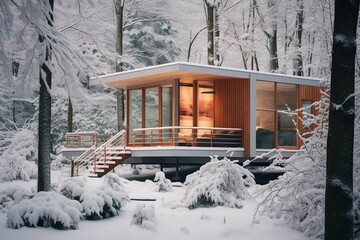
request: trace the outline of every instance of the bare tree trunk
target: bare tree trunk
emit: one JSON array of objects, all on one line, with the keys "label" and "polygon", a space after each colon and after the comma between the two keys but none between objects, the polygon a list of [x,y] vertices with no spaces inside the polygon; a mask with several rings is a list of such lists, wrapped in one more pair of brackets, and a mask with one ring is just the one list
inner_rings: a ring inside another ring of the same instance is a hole
[{"label": "bare tree trunk", "polygon": [[[51,58],[51,46],[47,46],[46,49],[45,54],[40,61],[40,71],[39,76],[40,84],[39,107],[39,113],[38,136],[38,184],[37,188],[38,192],[43,191],[51,191],[51,157],[50,159],[51,148],[51,96],[47,88],[47,85],[51,89],[52,77],[52,73],[50,69],[46,64],[50,64]],[[51,8],[50,19],[47,19],[48,24],[52,27],[53,17],[53,11],[54,1],[52,0],[48,0]],[[44,42],[44,37],[40,35],[39,40],[40,42]],[[45,76],[45,79],[42,78]]]},{"label": "bare tree trunk", "polygon": [[73,132],[73,108],[72,103],[70,98],[69,96],[68,103],[68,111],[67,115],[68,113],[67,124],[67,131],[69,132]]},{"label": "bare tree trunk", "polygon": [[252,17],[252,25],[251,29],[252,39],[252,47],[253,45],[251,52],[251,70],[254,70],[254,63],[256,68],[256,71],[259,71],[259,66],[256,53],[255,46],[255,22],[256,4],[257,4],[255,0],[253,0],[250,4],[251,13]]},{"label": "bare tree trunk", "polygon": [[356,40],[357,24],[359,8],[359,0],[335,0],[335,13],[332,56],[331,79],[330,106],[327,146],[326,192],[325,193],[325,240],[334,240],[336,239],[349,240],[353,239],[354,210],[353,207],[353,155],[354,133],[354,117],[355,113],[354,102],[354,97],[351,96],[354,92],[355,56],[356,52]]},{"label": "bare tree trunk", "polygon": [[205,0],[204,0],[206,16],[207,26],[207,32],[208,36],[207,43],[208,61],[208,65],[214,65],[214,6],[209,3]]},{"label": "bare tree trunk", "polygon": [[[116,0],[115,4],[116,20],[116,51],[121,57],[123,54],[123,22],[124,6],[125,0]],[[124,91],[123,89],[119,89],[116,94],[117,100],[117,125],[118,131],[122,130],[124,125],[125,113],[125,100]],[[122,72],[123,70],[123,63],[121,59],[116,62],[116,72]]]},{"label": "bare tree trunk", "polygon": [[269,70],[270,72],[274,72],[279,69],[278,57],[277,48],[277,30],[276,26],[273,26],[272,32],[268,35],[269,51],[270,58],[269,65]]},{"label": "bare tree trunk", "polygon": [[219,23],[219,14],[218,9],[219,11],[219,5],[218,5],[214,7],[214,37],[215,41],[214,46],[214,51],[215,61],[214,63],[219,66],[220,64],[220,60],[219,43],[220,32]]},{"label": "bare tree trunk", "polygon": [[190,58],[192,47],[192,46],[194,42],[200,33],[208,27],[203,27],[205,28],[200,29],[195,35],[192,39],[192,35],[190,31],[190,38],[187,57],[187,62],[191,61],[190,60]]},{"label": "bare tree trunk", "polygon": [[303,0],[297,0],[297,9],[295,27],[295,39],[294,43],[295,51],[295,55],[293,58],[293,74],[297,76],[302,76],[304,75],[303,70],[303,61],[301,53],[302,41],[303,26],[304,18],[304,11]]}]

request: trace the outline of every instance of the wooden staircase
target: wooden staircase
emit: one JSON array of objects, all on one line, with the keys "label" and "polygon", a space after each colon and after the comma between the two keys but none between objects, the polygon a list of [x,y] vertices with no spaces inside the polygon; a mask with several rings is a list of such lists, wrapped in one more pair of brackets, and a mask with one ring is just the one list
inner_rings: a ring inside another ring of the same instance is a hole
[{"label": "wooden staircase", "polygon": [[126,149],[125,148],[125,130],[122,130],[111,138],[105,143],[98,148],[94,145],[75,160],[74,164],[75,166],[75,173],[77,176],[82,175],[86,175],[90,177],[102,177],[113,169],[120,164],[124,162],[127,158],[131,156],[131,151]]}]

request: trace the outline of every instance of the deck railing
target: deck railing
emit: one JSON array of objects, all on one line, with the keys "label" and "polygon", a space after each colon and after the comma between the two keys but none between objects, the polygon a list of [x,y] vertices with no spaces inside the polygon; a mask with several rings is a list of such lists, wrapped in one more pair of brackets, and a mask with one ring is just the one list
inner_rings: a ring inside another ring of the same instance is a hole
[{"label": "deck railing", "polygon": [[88,148],[94,146],[99,146],[109,140],[111,136],[110,134],[100,134],[96,132],[74,132],[70,133],[66,133],[66,147],[69,148]]},{"label": "deck railing", "polygon": [[201,147],[243,147],[242,129],[238,128],[229,128],[207,127],[195,127],[173,126],[167,127],[141,128],[133,129],[132,138],[129,138],[129,145],[136,146],[178,146]]}]

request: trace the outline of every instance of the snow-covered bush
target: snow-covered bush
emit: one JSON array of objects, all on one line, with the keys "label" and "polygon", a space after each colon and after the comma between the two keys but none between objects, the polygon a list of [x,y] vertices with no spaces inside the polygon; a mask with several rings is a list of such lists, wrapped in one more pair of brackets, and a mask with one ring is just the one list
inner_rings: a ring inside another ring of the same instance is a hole
[{"label": "snow-covered bush", "polygon": [[156,231],[155,224],[156,217],[155,214],[155,210],[153,205],[139,204],[138,204],[135,210],[133,217],[132,224],[140,226],[141,228],[153,231]]},{"label": "snow-covered bush", "polygon": [[16,204],[25,199],[28,199],[34,196],[35,192],[33,191],[34,189],[31,190],[25,189],[19,186],[13,186],[1,191],[0,192],[0,210],[1,212],[5,212],[11,207]]},{"label": "snow-covered bush", "polygon": [[275,158],[273,165],[281,164],[285,166],[285,174],[281,176],[277,179],[264,186],[260,192],[265,195],[259,206],[259,212],[275,218],[281,218],[291,225],[304,232],[306,236],[314,238],[322,238],[324,233],[325,186],[326,176],[326,145],[328,121],[328,109],[329,99],[327,95],[323,93],[322,100],[316,104],[317,116],[309,116],[306,122],[303,126],[307,126],[311,133],[310,137],[308,131],[304,136],[300,136],[304,144],[301,149],[301,152],[287,159],[281,157]]},{"label": "snow-covered bush", "polygon": [[24,200],[10,208],[7,214],[6,226],[10,228],[19,228],[24,226],[33,227],[41,226],[44,227],[53,227],[57,229],[76,229],[82,215],[82,207],[79,202],[69,199],[55,192],[40,192],[30,199]]},{"label": "snow-covered bush", "polygon": [[[98,189],[93,189],[88,187],[86,183],[86,178],[82,177],[76,177],[67,179],[62,183],[60,185],[58,192],[70,199],[79,201],[83,208],[83,214],[85,218],[91,220],[96,220],[111,217],[119,214],[122,207],[128,202],[129,198],[127,194],[124,190],[121,184],[120,178],[114,174],[109,177],[105,178],[105,183]],[[111,182],[111,185],[108,183]]]},{"label": "snow-covered bush", "polygon": [[211,161],[202,166],[197,172],[187,176],[185,183],[186,190],[183,202],[187,208],[194,208],[200,206],[225,206],[235,208],[241,208],[242,206],[241,201],[250,196],[249,195],[247,188],[255,183],[253,174],[236,163],[236,161],[232,161],[226,158],[219,160],[216,155],[215,157],[211,157]]},{"label": "snow-covered bush", "polygon": [[158,191],[161,192],[165,192],[172,191],[172,185],[170,180],[168,179],[166,179],[164,172],[160,171],[158,171],[155,176],[154,181],[158,187]]},{"label": "snow-covered bush", "polygon": [[104,180],[107,185],[107,186],[116,191],[125,192],[124,187],[122,181],[122,180],[117,174],[113,173],[108,173],[104,178]]},{"label": "snow-covered bush", "polygon": [[86,178],[81,176],[80,177],[76,177],[70,178],[65,179],[60,185],[58,192],[67,198],[79,201],[82,194],[84,193],[86,184]]},{"label": "snow-covered bush", "polygon": [[30,181],[29,180],[37,177],[37,166],[35,162],[37,159],[37,140],[33,132],[26,128],[20,128],[22,129],[13,130],[6,140],[9,144],[3,148],[5,149],[0,156],[0,182],[16,180]]}]

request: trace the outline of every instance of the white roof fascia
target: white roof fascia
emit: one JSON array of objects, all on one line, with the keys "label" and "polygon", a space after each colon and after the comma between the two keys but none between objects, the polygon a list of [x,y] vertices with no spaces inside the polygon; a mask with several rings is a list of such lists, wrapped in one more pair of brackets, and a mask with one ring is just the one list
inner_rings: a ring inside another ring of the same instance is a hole
[{"label": "white roof fascia", "polygon": [[115,81],[120,81],[124,79],[128,80],[129,79],[133,78],[144,77],[148,75],[162,74],[168,72],[179,71],[179,67],[176,61],[173,63],[166,64],[136,69],[122,72],[118,72],[110,74],[94,77],[90,79],[90,85],[97,85],[102,83],[104,84]]},{"label": "white roof fascia", "polygon": [[127,80],[133,78],[144,77],[148,75],[164,74],[170,72],[174,72],[178,71],[189,72],[213,75],[229,77],[250,79],[250,75],[252,75],[252,78],[257,80],[275,82],[295,84],[314,86],[320,86],[320,79],[311,78],[280,74],[237,69],[233,68],[222,67],[197,64],[185,62],[174,62],[166,64],[160,65],[143,68],[121,72],[114,73],[96,77],[90,79],[90,85],[97,85],[102,83],[104,84],[115,81],[120,81],[123,79]]},{"label": "white roof fascia", "polygon": [[244,78],[248,79],[250,77],[249,72],[247,72],[237,69],[220,67],[216,66],[204,65],[188,63],[181,63],[180,61],[179,66],[179,70],[182,71],[187,72],[191,72],[205,74],[221,76],[228,77],[240,78]]}]

